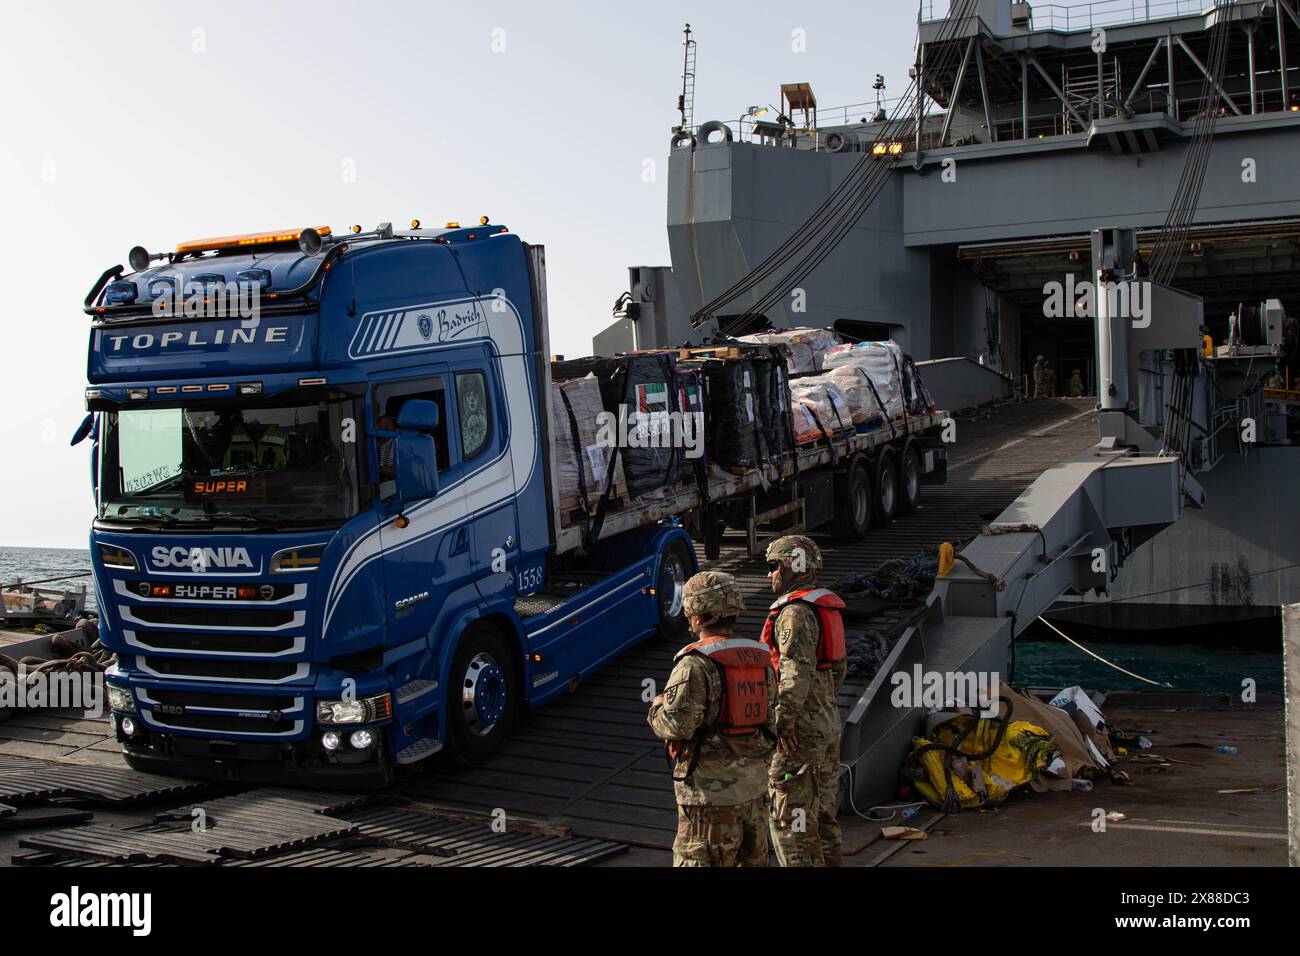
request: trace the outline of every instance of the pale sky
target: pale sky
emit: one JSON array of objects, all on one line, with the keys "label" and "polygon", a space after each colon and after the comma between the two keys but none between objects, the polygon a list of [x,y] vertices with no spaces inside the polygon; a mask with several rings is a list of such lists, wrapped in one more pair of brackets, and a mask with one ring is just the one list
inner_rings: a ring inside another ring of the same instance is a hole
[{"label": "pale sky", "polygon": [[67,441],[82,418],[89,322],[80,305],[95,278],[139,243],[156,252],[197,237],[323,224],[342,230],[352,223],[476,221],[484,213],[547,250],[552,350],[573,357],[590,353],[592,335],[610,323],[610,306],[627,284],[627,266],[669,264],[665,219],[668,144],[680,85],[682,24],[690,20],[698,47],[695,121],[737,118],[748,106],[777,102],[781,82],[810,82],[823,108],[871,101],[874,73],[885,73],[891,96],[903,92],[913,55],[916,9],[914,2],[628,2],[370,3],[10,2],[0,36],[6,91],[0,106],[0,259],[6,300],[0,362],[0,546],[85,547],[92,514],[87,443],[70,449]]}]

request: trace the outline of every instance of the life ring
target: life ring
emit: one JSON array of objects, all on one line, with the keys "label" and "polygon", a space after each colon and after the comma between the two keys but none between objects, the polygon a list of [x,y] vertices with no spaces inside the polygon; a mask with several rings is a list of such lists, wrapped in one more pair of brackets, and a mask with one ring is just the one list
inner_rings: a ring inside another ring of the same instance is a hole
[{"label": "life ring", "polygon": [[710,137],[713,132],[720,132],[724,135],[722,141],[729,142],[733,141],[733,135],[730,129],[724,122],[715,120],[704,123],[699,127],[698,136],[699,141],[706,144],[710,143]]}]

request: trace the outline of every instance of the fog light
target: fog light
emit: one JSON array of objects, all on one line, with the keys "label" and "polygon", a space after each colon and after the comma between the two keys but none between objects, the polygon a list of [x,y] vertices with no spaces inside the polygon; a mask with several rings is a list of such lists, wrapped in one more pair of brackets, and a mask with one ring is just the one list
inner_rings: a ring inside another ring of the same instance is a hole
[{"label": "fog light", "polygon": [[341,735],[335,731],[330,731],[323,734],[321,740],[322,745],[326,751],[332,752],[338,750],[341,745],[342,741]]},{"label": "fog light", "polygon": [[136,726],[133,718],[129,717],[123,717],[120,722],[121,731],[127,736],[134,736],[136,732]]},{"label": "fog light", "polygon": [[373,734],[368,730],[359,730],[354,732],[350,735],[349,742],[354,749],[361,750],[367,749],[373,744]]}]

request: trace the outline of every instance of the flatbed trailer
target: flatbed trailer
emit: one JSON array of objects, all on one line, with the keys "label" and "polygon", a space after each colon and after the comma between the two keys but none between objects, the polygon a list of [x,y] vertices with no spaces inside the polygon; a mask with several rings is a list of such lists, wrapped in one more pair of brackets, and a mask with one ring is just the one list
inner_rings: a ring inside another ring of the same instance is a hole
[{"label": "flatbed trailer", "polygon": [[[709,476],[706,496],[695,484],[687,484],[660,499],[637,499],[625,508],[606,514],[600,536],[607,537],[673,517],[690,514],[705,505],[743,497],[764,491],[778,482],[817,475],[823,469],[847,470],[859,456],[871,456],[885,449],[904,449],[909,440],[923,443],[919,451],[921,479],[927,483],[943,470],[945,459],[941,444],[933,437],[948,418],[948,412],[936,411],[921,415],[903,416],[863,432],[849,431],[800,447],[777,463],[734,474],[719,474],[716,470]],[[804,496],[796,494],[787,502],[751,516],[752,520],[746,531],[753,554],[758,524],[805,510]],[[556,551],[561,554],[583,547],[585,529],[580,525],[561,526],[556,501]],[[799,520],[799,527],[817,527]],[[552,446],[552,475],[555,470]]]}]

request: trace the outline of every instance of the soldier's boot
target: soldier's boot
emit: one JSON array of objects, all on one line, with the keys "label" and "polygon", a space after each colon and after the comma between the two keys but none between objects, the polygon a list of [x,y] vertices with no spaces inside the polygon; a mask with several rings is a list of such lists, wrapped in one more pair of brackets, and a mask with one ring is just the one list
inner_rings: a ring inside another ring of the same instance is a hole
[{"label": "soldier's boot", "polygon": [[822,853],[818,829],[820,806],[815,770],[810,763],[802,764],[797,771],[781,769],[792,764],[779,753],[774,760],[772,777],[770,784],[771,810],[770,814],[772,843],[780,866],[817,866],[822,864]]},{"label": "soldier's boot", "polygon": [[678,867],[730,867],[736,865],[744,834],[743,807],[678,806],[678,827],[673,846],[673,866]]}]

